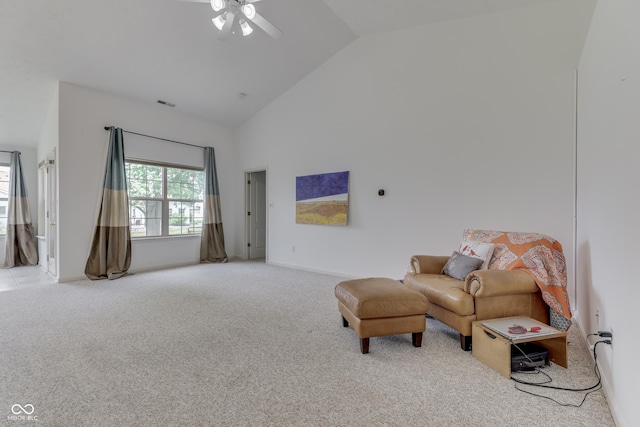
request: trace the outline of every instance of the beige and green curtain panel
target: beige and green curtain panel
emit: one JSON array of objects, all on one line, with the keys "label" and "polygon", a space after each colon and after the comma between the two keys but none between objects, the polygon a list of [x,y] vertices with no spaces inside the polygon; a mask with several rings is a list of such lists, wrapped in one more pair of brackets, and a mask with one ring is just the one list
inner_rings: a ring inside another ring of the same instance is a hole
[{"label": "beige and green curtain panel", "polygon": [[123,134],[122,129],[111,127],[110,134],[101,205],[85,270],[85,275],[92,280],[105,279],[116,279],[126,274],[130,266],[131,260],[131,240],[129,218],[128,199],[126,179]]},{"label": "beige and green curtain panel", "polygon": [[205,180],[204,213],[203,224],[201,238],[200,263],[211,262],[220,263],[227,262],[228,258],[225,249],[223,229],[221,217],[219,190],[215,160],[214,147],[206,147],[204,150],[204,170]]},{"label": "beige and green curtain panel", "polygon": [[5,259],[4,268],[10,268],[16,266],[37,265],[38,259],[36,240],[34,228],[31,221],[31,216],[29,207],[27,190],[24,181],[20,156],[19,152],[15,151],[11,153],[11,168],[9,184],[7,215],[7,224],[5,248]]}]

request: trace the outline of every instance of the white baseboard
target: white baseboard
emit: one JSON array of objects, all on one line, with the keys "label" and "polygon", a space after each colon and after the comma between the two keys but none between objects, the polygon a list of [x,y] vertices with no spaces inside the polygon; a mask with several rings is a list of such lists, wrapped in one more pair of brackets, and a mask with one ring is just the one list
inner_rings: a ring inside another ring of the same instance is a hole
[{"label": "white baseboard", "polygon": [[[201,263],[198,261],[190,261],[186,262],[171,264],[167,264],[159,266],[138,268],[129,270],[127,274],[137,274],[152,271],[156,271],[183,267],[193,265],[197,265]],[[89,279],[84,275],[82,276],[73,276],[61,278],[57,278],[55,282],[62,283],[72,282]],[[229,261],[234,261],[241,260],[241,258],[236,256],[229,257]]]},{"label": "white baseboard", "polygon": [[[612,391],[609,380],[605,372],[600,369],[599,372],[600,372],[602,387],[604,393],[611,412],[612,416],[617,427],[626,427],[626,425],[620,418],[618,414],[617,406],[615,401],[614,394]],[[576,311],[574,318],[574,325],[579,329],[579,334],[582,338],[582,343],[588,350],[592,360],[595,361],[592,348],[587,336],[588,335],[580,323]]]},{"label": "white baseboard", "polygon": [[362,278],[359,276],[354,276],[339,272],[326,270],[308,268],[297,265],[285,263],[270,261],[265,262],[270,265],[279,266],[299,270],[317,273],[321,274],[325,274],[347,279],[353,279]]}]

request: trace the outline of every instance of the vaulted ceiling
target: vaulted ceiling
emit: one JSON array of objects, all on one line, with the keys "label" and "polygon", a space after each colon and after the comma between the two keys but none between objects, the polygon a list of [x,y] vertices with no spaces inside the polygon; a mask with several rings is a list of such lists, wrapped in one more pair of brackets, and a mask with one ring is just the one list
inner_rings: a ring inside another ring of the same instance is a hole
[{"label": "vaulted ceiling", "polygon": [[176,110],[233,128],[245,121],[355,39],[375,33],[561,0],[263,0],[256,4],[256,10],[284,33],[277,41],[258,29],[249,37],[234,35],[224,42],[217,39],[217,29],[210,23],[213,12],[209,5],[198,0],[1,0],[0,5],[0,144],[36,146],[57,81],[64,81],[151,103],[161,100],[176,104]]}]

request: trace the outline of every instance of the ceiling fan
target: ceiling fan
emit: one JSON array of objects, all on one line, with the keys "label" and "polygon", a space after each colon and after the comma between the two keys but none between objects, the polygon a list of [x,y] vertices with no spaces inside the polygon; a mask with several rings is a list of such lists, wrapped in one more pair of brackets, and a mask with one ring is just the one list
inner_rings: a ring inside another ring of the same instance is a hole
[{"label": "ceiling fan", "polygon": [[262,0],[185,0],[195,2],[210,3],[215,15],[212,20],[213,23],[220,32],[218,36],[219,40],[225,40],[239,29],[244,37],[251,34],[256,26],[277,40],[282,34],[282,32],[258,13],[253,3],[256,3]]}]

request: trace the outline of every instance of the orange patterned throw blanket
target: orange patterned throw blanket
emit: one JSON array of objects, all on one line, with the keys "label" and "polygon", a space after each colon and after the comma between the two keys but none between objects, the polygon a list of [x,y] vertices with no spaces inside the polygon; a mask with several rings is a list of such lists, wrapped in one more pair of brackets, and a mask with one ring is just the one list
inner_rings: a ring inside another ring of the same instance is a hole
[{"label": "orange patterned throw blanket", "polygon": [[496,244],[488,269],[513,270],[521,269],[528,272],[533,278],[541,290],[543,299],[550,308],[550,325],[560,330],[566,331],[571,325],[571,316],[570,304],[566,287],[567,283],[566,263],[561,244],[556,240],[543,234],[518,232],[506,232],[486,230],[476,230],[466,229],[463,233],[463,240]]}]

